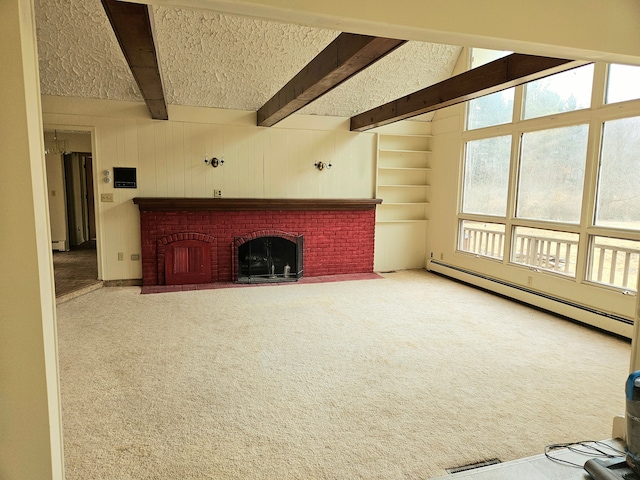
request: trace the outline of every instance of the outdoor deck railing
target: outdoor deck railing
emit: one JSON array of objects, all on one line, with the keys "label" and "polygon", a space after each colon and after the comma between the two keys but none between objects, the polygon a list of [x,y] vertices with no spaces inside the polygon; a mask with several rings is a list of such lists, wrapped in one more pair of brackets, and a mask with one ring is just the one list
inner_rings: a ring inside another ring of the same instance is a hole
[{"label": "outdoor deck railing", "polygon": [[[515,235],[512,259],[515,263],[574,276],[577,260],[578,240],[573,240],[527,235]],[[622,288],[635,291],[640,259],[640,249],[635,249],[599,243],[594,243],[592,247],[590,280],[611,285]],[[474,227],[465,226],[463,230],[462,250],[479,255],[502,259],[504,254],[504,232]]]},{"label": "outdoor deck railing", "polygon": [[591,268],[592,272],[591,279],[597,282],[620,286],[627,289],[635,291],[637,287],[636,283],[637,279],[638,269],[640,262],[640,250],[634,249],[594,243],[593,247]]},{"label": "outdoor deck railing", "polygon": [[577,258],[578,240],[555,239],[546,237],[523,235],[516,235],[513,261],[530,266],[562,273],[567,274],[571,274],[575,273],[575,267]]}]

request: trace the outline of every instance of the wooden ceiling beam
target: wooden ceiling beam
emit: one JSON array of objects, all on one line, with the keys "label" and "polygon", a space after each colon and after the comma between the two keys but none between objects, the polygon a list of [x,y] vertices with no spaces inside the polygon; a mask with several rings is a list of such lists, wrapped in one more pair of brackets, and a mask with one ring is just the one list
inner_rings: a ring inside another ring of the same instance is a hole
[{"label": "wooden ceiling beam", "polygon": [[521,54],[512,54],[463,73],[388,103],[352,117],[350,121],[350,131],[363,131],[409,118],[500,91],[505,89],[587,64],[588,62]]},{"label": "wooden ceiling beam", "polygon": [[377,61],[406,42],[402,40],[346,33],[342,33],[312,60],[279,91],[257,111],[257,126],[272,126],[303,107]]},{"label": "wooden ceiling beam", "polygon": [[150,6],[113,0],[102,0],[102,4],[108,17],[126,60],[153,119],[162,120],[168,120],[168,115],[153,35],[149,10]]}]

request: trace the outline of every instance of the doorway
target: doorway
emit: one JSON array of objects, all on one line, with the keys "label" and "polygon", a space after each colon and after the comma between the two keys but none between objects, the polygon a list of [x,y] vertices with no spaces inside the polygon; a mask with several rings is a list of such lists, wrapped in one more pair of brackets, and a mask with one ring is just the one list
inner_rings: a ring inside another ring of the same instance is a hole
[{"label": "doorway", "polygon": [[70,250],[81,248],[85,244],[92,242],[95,248],[96,235],[93,178],[93,163],[91,153],[71,152],[64,155],[64,162],[63,167],[65,182],[65,191],[68,235]]},{"label": "doorway", "polygon": [[54,272],[56,298],[59,302],[61,298],[101,286],[101,282],[98,278],[96,220],[94,193],[94,180],[91,132],[55,131],[45,131],[45,151]]}]

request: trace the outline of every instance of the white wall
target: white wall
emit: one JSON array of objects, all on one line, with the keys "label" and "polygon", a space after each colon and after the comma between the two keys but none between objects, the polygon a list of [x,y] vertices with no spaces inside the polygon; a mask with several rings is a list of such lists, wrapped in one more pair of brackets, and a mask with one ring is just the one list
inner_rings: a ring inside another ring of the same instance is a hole
[{"label": "white wall", "polygon": [[32,0],[3,0],[0,4],[0,99],[3,111],[0,117],[0,152],[3,168],[0,178],[0,243],[3,247],[0,253],[0,477],[5,480],[49,479],[62,480],[64,476],[57,356],[55,303],[51,246],[49,231],[42,125],[33,5]]},{"label": "white wall", "polygon": [[68,238],[66,223],[65,188],[64,184],[63,163],[61,154],[46,154],[46,169],[49,209],[52,242],[63,242],[68,246]]},{"label": "white wall", "polygon": [[207,8],[215,11],[250,16],[256,16],[289,23],[294,23],[362,34],[501,50],[564,58],[611,61],[640,65],[640,31],[638,27],[640,4],[637,0],[610,0],[606,2],[591,0],[568,1],[546,0],[449,0],[445,2],[438,0],[400,0],[392,2],[384,0],[325,0],[317,2],[294,2],[287,0],[146,0],[150,4]]},{"label": "white wall", "polygon": [[[133,279],[141,278],[141,261],[131,260],[131,254],[140,254],[139,212],[131,199],[137,197],[213,197],[214,189],[221,189],[223,197],[280,198],[374,198],[376,144],[374,133],[351,133],[347,118],[337,118],[293,115],[274,128],[255,127],[255,112],[249,112],[183,107],[169,107],[169,121],[152,121],[144,104],[96,100],[43,97],[44,126],[61,130],[85,130],[93,132],[94,169],[98,223],[99,276],[104,280]],[[115,166],[137,167],[138,173],[138,189],[115,189],[112,183],[104,183],[103,170],[111,170]],[[224,157],[224,165],[215,169],[204,164],[204,157]],[[330,170],[317,171],[312,164],[321,161],[334,165]],[[101,194],[113,194],[114,202],[100,202]],[[117,261],[119,251],[123,253],[124,261]]]}]

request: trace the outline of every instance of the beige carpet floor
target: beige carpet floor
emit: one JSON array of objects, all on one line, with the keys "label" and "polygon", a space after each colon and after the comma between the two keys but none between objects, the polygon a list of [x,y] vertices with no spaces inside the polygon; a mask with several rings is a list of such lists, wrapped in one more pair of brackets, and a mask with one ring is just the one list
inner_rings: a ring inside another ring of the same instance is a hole
[{"label": "beige carpet floor", "polygon": [[137,287],[104,288],[58,305],[58,328],[66,472],[68,480],[108,479],[423,479],[445,474],[443,469],[497,457],[504,461],[540,453],[548,443],[610,438],[613,416],[624,413],[624,387],[631,349],[628,342],[420,270],[385,274],[383,279],[306,285],[297,284],[143,295]]}]

